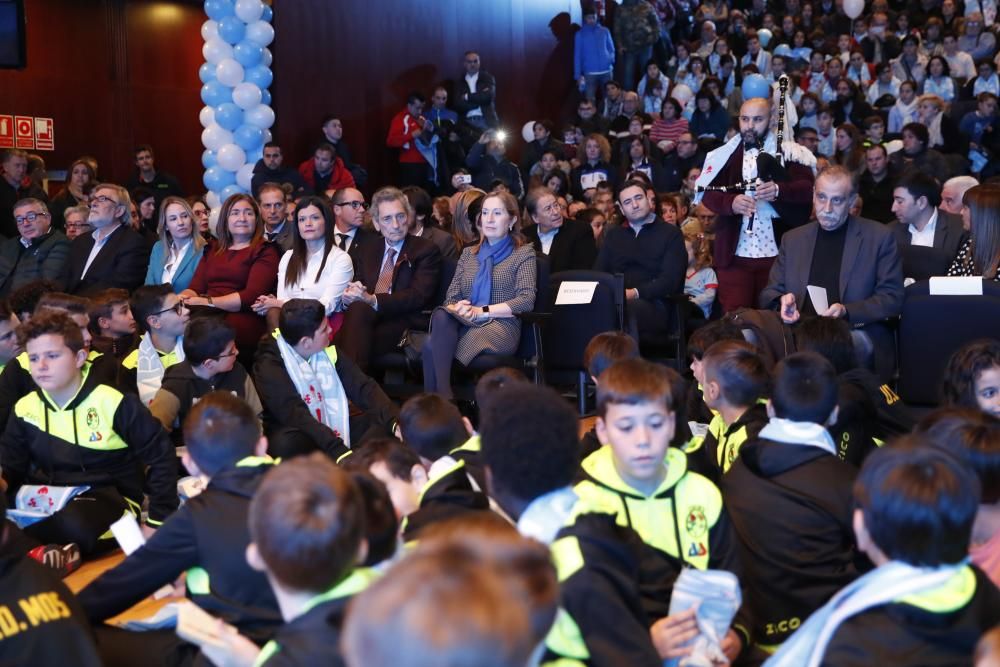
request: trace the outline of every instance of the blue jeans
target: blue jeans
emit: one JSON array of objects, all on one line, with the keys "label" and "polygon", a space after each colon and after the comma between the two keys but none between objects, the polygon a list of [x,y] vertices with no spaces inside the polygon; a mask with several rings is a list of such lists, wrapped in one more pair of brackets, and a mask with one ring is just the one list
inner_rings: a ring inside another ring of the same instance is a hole
[{"label": "blue jeans", "polygon": [[598,93],[603,94],[605,84],[611,80],[611,71],[599,74],[584,74],[585,84],[583,93],[588,100],[596,102]]},{"label": "blue jeans", "polygon": [[652,57],[653,46],[650,45],[636,50],[629,50],[622,54],[622,83],[624,90],[635,91],[639,79],[644,72],[646,64]]}]

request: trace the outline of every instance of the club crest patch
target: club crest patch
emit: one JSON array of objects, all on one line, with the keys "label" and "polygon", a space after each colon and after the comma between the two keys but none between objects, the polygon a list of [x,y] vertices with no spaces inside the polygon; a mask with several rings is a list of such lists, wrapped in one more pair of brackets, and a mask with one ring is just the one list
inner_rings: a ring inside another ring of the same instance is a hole
[{"label": "club crest patch", "polygon": [[685,529],[689,536],[693,538],[699,538],[705,535],[708,529],[704,508],[696,505],[689,508],[686,515],[685,522]]},{"label": "club crest patch", "polygon": [[86,424],[89,429],[94,430],[98,429],[100,426],[100,419],[97,410],[92,407],[87,410],[86,416]]}]

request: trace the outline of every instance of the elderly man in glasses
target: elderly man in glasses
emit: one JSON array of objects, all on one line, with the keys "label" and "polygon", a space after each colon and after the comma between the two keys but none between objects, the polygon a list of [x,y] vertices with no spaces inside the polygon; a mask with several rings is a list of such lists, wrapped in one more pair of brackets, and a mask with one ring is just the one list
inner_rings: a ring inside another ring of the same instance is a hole
[{"label": "elderly man in glasses", "polygon": [[51,228],[51,216],[45,203],[35,198],[24,198],[13,204],[13,214],[19,236],[7,240],[0,244],[0,297],[5,297],[12,291],[31,281],[45,279],[60,283],[64,265],[69,252],[70,242],[62,233]]}]

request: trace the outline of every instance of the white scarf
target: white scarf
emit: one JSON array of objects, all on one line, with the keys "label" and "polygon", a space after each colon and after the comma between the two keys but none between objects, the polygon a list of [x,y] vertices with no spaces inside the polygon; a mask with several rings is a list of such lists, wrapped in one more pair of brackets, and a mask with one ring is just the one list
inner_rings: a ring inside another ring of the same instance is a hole
[{"label": "white scarf", "polygon": [[903,597],[940,587],[959,572],[966,564],[946,565],[935,568],[917,567],[897,561],[892,561],[867,573],[842,589],[825,605],[812,614],[806,621],[781,647],[773,656],[764,663],[765,667],[819,667],[828,645],[840,625],[849,618],[874,607],[893,602]]},{"label": "white scarf", "polygon": [[297,391],[314,417],[329,428],[342,439],[345,445],[350,449],[349,414],[348,401],[334,363],[325,350],[318,351],[306,360],[278,333],[275,337],[285,368]]},{"label": "white scarf", "polygon": [[942,146],[944,143],[942,132],[942,124],[943,112],[938,112],[927,126],[929,138],[927,147],[930,148],[937,146]]},{"label": "white scarf", "polygon": [[775,417],[770,419],[768,424],[760,431],[759,437],[787,444],[817,447],[835,456],[837,455],[835,444],[827,429],[822,425],[811,422],[801,422]]},{"label": "white scarf", "polygon": [[[137,372],[137,388],[139,396],[144,405],[149,405],[160,388],[165,369],[160,354],[153,344],[150,334],[146,333],[142,336],[138,347]],[[178,337],[173,353],[176,357],[178,363],[185,360],[182,337]]]}]

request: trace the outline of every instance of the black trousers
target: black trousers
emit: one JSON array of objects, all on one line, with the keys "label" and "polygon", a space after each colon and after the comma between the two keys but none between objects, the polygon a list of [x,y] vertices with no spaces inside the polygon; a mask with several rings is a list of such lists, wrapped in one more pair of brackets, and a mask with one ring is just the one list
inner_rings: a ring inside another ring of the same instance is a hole
[{"label": "black trousers", "polygon": [[74,498],[61,510],[50,517],[27,527],[24,531],[26,536],[44,544],[62,544],[75,543],[79,546],[82,556],[86,558],[108,552],[117,548],[117,542],[109,532],[110,525],[122,517],[131,508],[124,497],[113,487],[99,487],[79,495]]},{"label": "black trousers", "polygon": [[343,323],[335,338],[335,343],[339,351],[344,353],[356,363],[361,370],[367,374],[372,359],[396,350],[403,333],[408,327],[407,321],[400,318],[383,318],[368,304],[356,300],[345,310]]},{"label": "black trousers", "polygon": [[[273,457],[287,460],[298,456],[307,455],[320,450],[320,444],[309,433],[294,426],[285,425],[268,431],[268,454]],[[359,448],[368,440],[379,437],[392,437],[392,433],[379,425],[374,423],[368,415],[363,413],[349,417],[352,446],[353,450]]]}]

